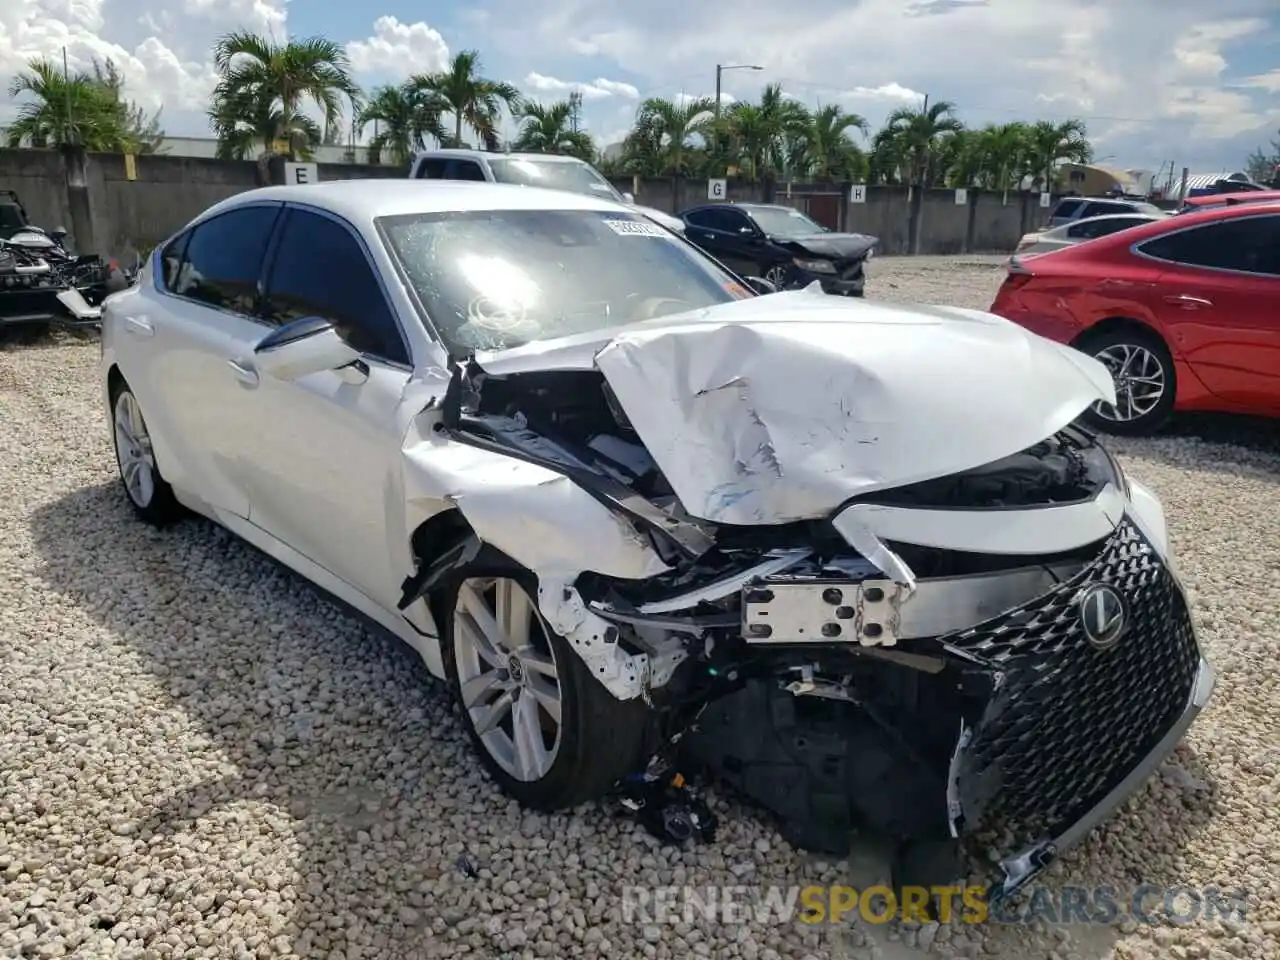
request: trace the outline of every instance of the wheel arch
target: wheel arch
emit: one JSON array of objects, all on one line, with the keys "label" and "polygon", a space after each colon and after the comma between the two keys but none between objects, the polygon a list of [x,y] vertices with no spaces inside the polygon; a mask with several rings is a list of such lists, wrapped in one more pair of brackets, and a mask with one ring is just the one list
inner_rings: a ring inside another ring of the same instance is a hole
[{"label": "wheel arch", "polygon": [[120,389],[128,385],[124,377],[117,364],[113,362],[110,366],[107,373],[107,385],[109,398],[114,401],[114,399]]},{"label": "wheel arch", "polygon": [[1115,315],[1102,319],[1082,331],[1069,345],[1079,350],[1092,340],[1112,332],[1125,331],[1132,331],[1147,337],[1155,338],[1174,356],[1173,346],[1160,330],[1148,321],[1129,316]]},{"label": "wheel arch", "polygon": [[436,586],[443,575],[466,562],[466,548],[472,540],[479,546],[479,537],[459,508],[453,507],[434,514],[418,525],[411,533],[409,539],[410,554],[415,564],[415,571],[402,584],[403,594],[400,604],[402,611],[419,598],[424,599],[438,628],[441,622],[440,595]]}]

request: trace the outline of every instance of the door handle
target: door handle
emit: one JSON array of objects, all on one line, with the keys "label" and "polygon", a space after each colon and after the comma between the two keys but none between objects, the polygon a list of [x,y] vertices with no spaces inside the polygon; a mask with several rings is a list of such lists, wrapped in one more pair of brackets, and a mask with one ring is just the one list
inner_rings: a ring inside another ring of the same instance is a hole
[{"label": "door handle", "polygon": [[232,359],[227,361],[228,365],[231,369],[238,380],[248,385],[256,386],[259,381],[259,376],[256,370],[251,366],[244,362]]},{"label": "door handle", "polygon": [[1212,301],[1207,299],[1183,294],[1178,295],[1171,295],[1164,298],[1165,302],[1188,309],[1198,309],[1202,307],[1213,307]]},{"label": "door handle", "polygon": [[123,321],[126,331],[137,336],[150,337],[154,335],[154,328],[148,320],[142,317],[126,316]]}]

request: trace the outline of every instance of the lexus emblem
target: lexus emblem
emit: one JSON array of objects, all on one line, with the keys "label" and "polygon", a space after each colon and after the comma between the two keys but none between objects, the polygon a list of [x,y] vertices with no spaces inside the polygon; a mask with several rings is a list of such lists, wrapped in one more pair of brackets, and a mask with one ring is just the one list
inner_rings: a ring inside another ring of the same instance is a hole
[{"label": "lexus emblem", "polygon": [[1128,611],[1124,600],[1120,593],[1109,585],[1096,584],[1087,588],[1080,594],[1078,603],[1081,626],[1087,640],[1091,646],[1100,651],[1112,649],[1120,640],[1128,627]]}]

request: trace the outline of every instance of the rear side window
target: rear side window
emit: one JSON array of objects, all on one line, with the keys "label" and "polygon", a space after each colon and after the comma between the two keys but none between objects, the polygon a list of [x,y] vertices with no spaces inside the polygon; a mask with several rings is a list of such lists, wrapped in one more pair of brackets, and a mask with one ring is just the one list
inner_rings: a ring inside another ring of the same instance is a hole
[{"label": "rear side window", "polygon": [[726,232],[737,232],[740,228],[750,226],[748,219],[741,211],[728,208],[720,208],[704,211],[705,218],[703,222],[708,228]]},{"label": "rear side window", "polygon": [[264,313],[268,322],[279,325],[307,316],[318,316],[331,322],[354,348],[375,357],[408,365],[409,358],[393,314],[363,247],[348,228],[328,217],[292,208],[287,214],[268,280]]},{"label": "rear side window", "polygon": [[448,179],[485,182],[486,178],[482,169],[479,164],[473,161],[458,160],[452,164],[452,168],[447,175]]},{"label": "rear side window", "polygon": [[1080,217],[1085,218],[1109,214],[1128,213],[1133,212],[1133,208],[1127,204],[1111,202],[1091,202],[1084,207]]},{"label": "rear side window", "polygon": [[428,158],[421,162],[418,167],[416,178],[431,179],[443,179],[446,163],[444,159]]},{"label": "rear side window", "polygon": [[1257,216],[1236,218],[1180,231],[1156,238],[1141,245],[1139,251],[1150,257],[1197,267],[1238,271],[1276,276],[1280,276],[1280,216]]},{"label": "rear side window", "polygon": [[278,206],[255,206],[234,209],[198,224],[192,231],[171,289],[173,293],[221,309],[252,315],[257,307],[259,281],[265,253],[279,210]]},{"label": "rear side window", "polygon": [[1087,239],[1094,238],[1101,235],[1102,225],[1105,221],[1089,221],[1078,222],[1067,230],[1068,237],[1072,239]]},{"label": "rear side window", "polygon": [[1074,216],[1083,202],[1077,199],[1065,199],[1060,201],[1052,213],[1052,217],[1057,218]]},{"label": "rear side window", "polygon": [[1110,235],[1129,228],[1149,221],[1140,217],[1117,217],[1083,222],[1071,228],[1068,233],[1072,238],[1087,239]]}]

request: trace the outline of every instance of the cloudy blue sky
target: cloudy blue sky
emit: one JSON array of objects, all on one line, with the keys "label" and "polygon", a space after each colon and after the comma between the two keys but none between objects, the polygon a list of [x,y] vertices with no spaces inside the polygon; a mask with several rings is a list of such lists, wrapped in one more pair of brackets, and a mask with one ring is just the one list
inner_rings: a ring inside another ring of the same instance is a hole
[{"label": "cloudy blue sky", "polygon": [[[1076,116],[1086,119],[1099,156],[1120,166],[1153,168],[1170,161],[1202,171],[1239,168],[1250,150],[1275,138],[1280,124],[1280,5],[1274,0],[827,0],[795,4],[761,0],[679,0],[472,0],[375,0],[371,3],[306,0],[0,0],[0,82],[5,85],[30,56],[69,54],[73,65],[109,55],[124,69],[132,96],[150,107],[161,107],[170,134],[207,134],[202,108],[213,80],[207,52],[214,38],[230,29],[249,29],[282,37],[322,34],[345,42],[361,82],[370,86],[438,68],[452,51],[480,49],[488,75],[516,82],[528,95],[560,100],[573,88],[583,91],[585,126],[605,144],[619,138],[645,96],[710,96],[717,63],[762,65],[761,72],[736,71],[725,74],[726,96],[751,99],[767,81],[810,104],[837,102],[877,123],[893,108],[928,96],[953,101],[968,124]],[[13,106],[0,96],[0,124]]]}]

